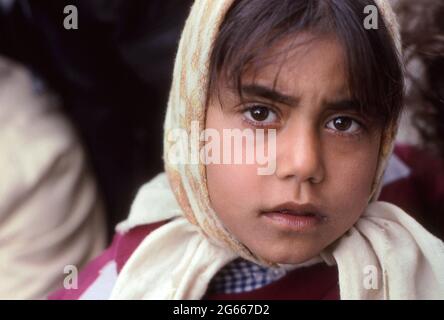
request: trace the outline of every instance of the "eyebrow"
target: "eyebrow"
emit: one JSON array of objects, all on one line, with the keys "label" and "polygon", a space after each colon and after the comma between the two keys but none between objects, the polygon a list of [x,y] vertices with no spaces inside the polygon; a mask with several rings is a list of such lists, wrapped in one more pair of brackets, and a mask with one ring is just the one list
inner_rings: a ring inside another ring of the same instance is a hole
[{"label": "eyebrow", "polygon": [[362,111],[361,104],[358,100],[352,99],[342,99],[344,100],[340,100],[328,102],[325,103],[326,110],[327,109],[338,111],[355,111],[361,113]]},{"label": "eyebrow", "polygon": [[265,86],[254,84],[250,85],[245,85],[241,87],[241,93],[250,96],[260,97],[272,101],[273,101],[291,106],[297,105],[299,98],[283,94],[276,90]]},{"label": "eyebrow", "polygon": [[[240,88],[243,95],[254,97],[260,97],[270,101],[273,101],[291,106],[295,106],[299,103],[300,99],[296,97],[284,94],[274,89],[261,85],[253,84],[248,85],[244,85]],[[355,111],[361,113],[361,104],[358,100],[354,99],[339,99],[341,100],[330,101],[324,102],[324,108],[327,109],[337,111]]]}]

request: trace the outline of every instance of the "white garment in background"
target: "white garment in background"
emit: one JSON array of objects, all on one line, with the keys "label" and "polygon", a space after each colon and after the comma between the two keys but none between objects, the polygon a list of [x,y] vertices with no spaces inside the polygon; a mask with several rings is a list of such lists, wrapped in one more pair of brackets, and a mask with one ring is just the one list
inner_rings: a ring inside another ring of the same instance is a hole
[{"label": "white garment in background", "polygon": [[36,299],[45,298],[48,293],[63,285],[65,265],[74,265],[79,269],[102,250],[105,245],[106,230],[102,208],[94,180],[87,167],[83,151],[74,131],[58,108],[57,100],[46,92],[37,92],[30,75],[25,69],[7,60],[0,57],[0,299]]}]

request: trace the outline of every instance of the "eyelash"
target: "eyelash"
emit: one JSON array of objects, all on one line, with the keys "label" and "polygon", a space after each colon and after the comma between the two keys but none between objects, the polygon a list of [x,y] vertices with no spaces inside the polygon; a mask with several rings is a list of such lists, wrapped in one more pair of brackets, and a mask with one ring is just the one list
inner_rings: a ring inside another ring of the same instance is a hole
[{"label": "eyelash", "polygon": [[[366,127],[363,122],[359,120],[354,117],[347,115],[343,115],[339,114],[334,116],[335,117],[329,119],[326,123],[325,128],[334,134],[341,137],[349,138],[353,138],[361,136]],[[245,113],[251,111],[256,108],[265,108],[276,115],[276,117],[279,117],[280,112],[275,111],[274,108],[267,106],[259,104],[250,105],[245,107],[240,111],[242,115],[242,120],[249,125],[258,128],[270,128],[277,125],[277,123],[266,124],[262,124],[261,122],[251,120],[245,117]],[[343,131],[327,128],[327,124],[338,118],[346,118],[351,120],[355,122],[359,127],[359,129],[352,133],[348,133]]]},{"label": "eyelash", "polygon": [[362,122],[358,120],[353,117],[346,115],[336,115],[328,121],[327,124],[334,120],[338,118],[346,118],[351,120],[355,122],[359,127],[356,131],[351,133],[349,132],[343,132],[345,131],[331,129],[326,127],[327,130],[338,136],[346,138],[358,138],[362,135],[364,130],[366,130],[366,128],[362,123]]},{"label": "eyelash", "polygon": [[279,117],[280,112],[274,110],[274,108],[267,106],[259,104],[255,104],[243,108],[241,111],[242,116],[244,117],[241,119],[249,125],[260,128],[270,128],[279,124],[276,123],[266,124],[257,121],[251,120],[246,118],[245,114],[246,112],[250,112],[254,109],[259,107],[268,109],[271,113],[275,114],[278,119]]}]

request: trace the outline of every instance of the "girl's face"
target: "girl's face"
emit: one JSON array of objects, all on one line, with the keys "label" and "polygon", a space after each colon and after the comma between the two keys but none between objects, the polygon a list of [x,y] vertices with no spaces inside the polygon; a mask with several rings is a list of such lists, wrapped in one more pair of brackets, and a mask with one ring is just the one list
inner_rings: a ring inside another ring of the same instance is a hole
[{"label": "girl's face", "polygon": [[[264,259],[277,263],[301,263],[315,256],[346,232],[358,219],[367,205],[376,171],[382,129],[359,113],[356,102],[350,99],[345,70],[343,49],[333,36],[310,41],[290,51],[284,63],[269,64],[253,74],[246,72],[243,78],[243,101],[238,97],[237,91],[224,82],[220,87],[219,97],[214,98],[207,109],[206,128],[216,129],[223,137],[223,129],[276,129],[276,169],[273,175],[258,175],[258,165],[244,164],[207,164],[206,170],[209,193],[212,206],[227,229],[254,253]],[[281,47],[271,48],[269,54],[273,56]],[[297,41],[308,39],[301,35]]]}]

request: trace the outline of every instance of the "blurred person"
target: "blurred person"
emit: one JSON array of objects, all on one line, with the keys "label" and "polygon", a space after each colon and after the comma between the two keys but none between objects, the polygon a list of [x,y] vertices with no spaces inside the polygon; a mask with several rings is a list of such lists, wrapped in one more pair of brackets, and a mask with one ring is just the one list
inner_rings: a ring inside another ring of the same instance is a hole
[{"label": "blurred person", "polygon": [[[162,170],[162,123],[169,90],[174,59],[180,32],[191,5],[192,0],[47,0],[43,1],[23,0],[11,0],[0,21],[0,52],[24,64],[45,81],[61,98],[64,112],[78,132],[83,141],[104,198],[109,235],[113,235],[115,225],[124,218],[139,186]],[[78,29],[65,29],[63,22],[66,16],[64,9],[66,5],[76,6],[78,15]]]},{"label": "blurred person", "polygon": [[70,266],[79,269],[102,250],[106,243],[106,231],[103,208],[94,178],[90,171],[81,143],[76,133],[60,109],[60,101],[44,87],[44,83],[35,78],[28,70],[4,57],[0,57],[0,299],[41,299],[54,288],[62,286],[67,275],[65,267]]},{"label": "blurred person", "polygon": [[402,122],[395,153],[387,170],[385,187],[382,191],[381,199],[397,204],[413,216],[435,235],[444,240],[444,19],[444,3],[440,0],[397,0],[394,7],[399,19],[404,49],[404,62],[406,66],[406,81],[407,85],[406,102],[406,113]]}]

